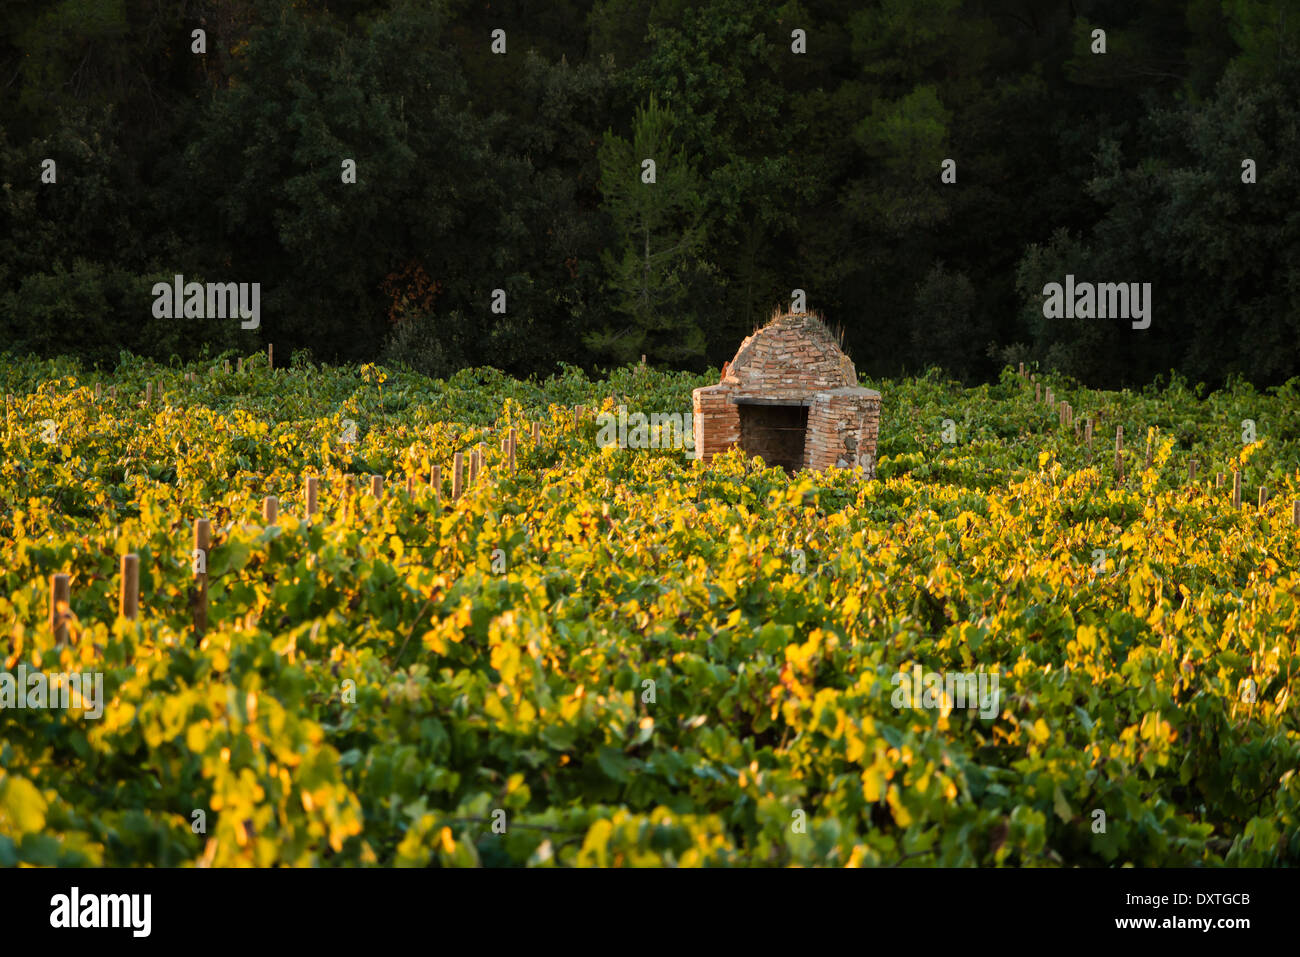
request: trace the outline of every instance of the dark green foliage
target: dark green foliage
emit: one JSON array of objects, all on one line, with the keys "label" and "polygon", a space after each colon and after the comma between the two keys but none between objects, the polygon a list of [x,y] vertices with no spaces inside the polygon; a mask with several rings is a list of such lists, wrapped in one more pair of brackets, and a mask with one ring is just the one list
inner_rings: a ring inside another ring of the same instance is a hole
[{"label": "dark green foliage", "polygon": [[[384,0],[218,0],[202,7],[207,53],[192,53],[193,4],[0,3],[0,349],[110,362],[123,348],[164,357],[275,344],[279,355],[306,347],[323,360],[404,360],[433,371],[484,363],[522,374],[640,357],[692,370],[730,358],[739,341],[797,289],[845,331],[845,346],[863,372],[880,376],[937,364],[967,380],[992,379],[1004,360],[1035,359],[1100,385],[1140,384],[1169,369],[1217,384],[1233,373],[1272,384],[1300,371],[1294,203],[1300,72],[1300,13],[1279,0],[1085,0],[1046,4],[1021,0],[796,0],[768,6],[741,0],[557,0],[553,3]],[[1116,320],[1044,321],[1041,286],[1070,272],[1083,279],[1153,283],[1153,327],[1139,332]],[[262,326],[152,319],[151,276],[262,283]],[[609,181],[617,143],[636,151],[639,112],[653,97],[672,119],[673,154],[641,211]],[[40,163],[57,160],[58,184],[40,183]],[[1240,183],[1244,157],[1258,162],[1258,183]],[[357,161],[357,183],[341,182],[342,159]],[[939,181],[944,159],[957,161],[957,183]],[[507,31],[507,55],[491,52],[494,29]],[[791,52],[793,29],[806,31],[807,53]],[[646,213],[653,213],[649,275],[644,245]],[[1095,28],[1106,30],[1107,53],[1091,52]],[[490,309],[495,289],[506,291],[505,313]]]},{"label": "dark green foliage", "polygon": [[622,364],[640,354],[678,362],[700,358],[704,351],[703,327],[708,317],[693,313],[692,278],[711,268],[697,258],[701,233],[700,178],[686,154],[672,139],[677,117],[651,95],[646,106],[638,110],[632,141],[606,134],[600,151],[601,189],[618,233],[619,245],[604,257],[617,320],[587,337],[591,350]]},{"label": "dark green foliage", "polygon": [[426,314],[399,322],[394,328],[385,346],[382,356],[383,361],[391,365],[408,368],[423,375],[435,377],[451,375],[463,362],[460,352],[446,337],[439,335],[439,329],[432,317]]},{"label": "dark green foliage", "polygon": [[[1297,368],[1300,319],[1294,294],[1300,286],[1300,222],[1295,203],[1300,123],[1294,92],[1300,89],[1300,74],[1292,72],[1261,83],[1247,83],[1244,70],[1232,69],[1210,101],[1170,109],[1154,108],[1141,122],[1137,158],[1129,159],[1118,142],[1104,139],[1087,189],[1104,211],[1085,241],[1059,231],[1044,248],[1030,247],[1020,265],[1025,325],[1046,364],[1091,382],[1103,378],[1119,364],[1128,381],[1144,381],[1173,367],[1192,378],[1210,380],[1237,373],[1255,381],[1280,381]],[[1154,300],[1151,329],[1133,333],[1122,320],[1043,320],[1041,288],[1045,282],[1060,281],[1068,271],[1085,280],[1104,275],[1118,281],[1150,281]],[[1242,160],[1256,161],[1258,182],[1242,183]]]}]

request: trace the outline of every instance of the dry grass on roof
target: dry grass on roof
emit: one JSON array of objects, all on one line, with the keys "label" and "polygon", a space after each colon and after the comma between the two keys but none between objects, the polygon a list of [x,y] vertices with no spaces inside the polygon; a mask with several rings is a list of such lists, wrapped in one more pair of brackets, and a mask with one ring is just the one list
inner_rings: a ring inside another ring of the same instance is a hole
[{"label": "dry grass on roof", "polygon": [[844,328],[837,323],[833,328],[817,310],[808,310],[803,313],[792,313],[787,309],[777,306],[766,322],[756,325],[754,334],[783,319],[796,319],[809,321],[813,328],[843,351],[844,335]]}]

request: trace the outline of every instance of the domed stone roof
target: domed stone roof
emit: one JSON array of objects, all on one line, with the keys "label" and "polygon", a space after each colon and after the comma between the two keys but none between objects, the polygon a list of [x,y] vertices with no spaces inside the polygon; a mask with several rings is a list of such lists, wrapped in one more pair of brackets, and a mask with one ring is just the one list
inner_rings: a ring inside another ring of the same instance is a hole
[{"label": "domed stone roof", "polygon": [[807,392],[858,386],[854,364],[841,350],[834,336],[817,314],[778,313],[772,320],[743,341],[732,361],[727,364],[722,381],[744,392],[761,392],[776,398],[785,395],[803,395]]}]

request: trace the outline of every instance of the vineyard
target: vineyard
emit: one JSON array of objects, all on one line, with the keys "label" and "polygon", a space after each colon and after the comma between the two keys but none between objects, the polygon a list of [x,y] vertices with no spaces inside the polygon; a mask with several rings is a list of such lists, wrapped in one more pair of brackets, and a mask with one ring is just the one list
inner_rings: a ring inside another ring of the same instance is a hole
[{"label": "vineyard", "polygon": [[[168,367],[128,358],[106,374],[61,361],[0,362],[0,629],[5,672],[103,673],[103,716],[51,707],[0,709],[0,865],[216,866],[946,866],[1300,865],[1300,526],[1300,380],[1264,394],[1240,382],[1210,395],[1177,381],[1139,393],[1091,392],[1061,378],[1005,371],[998,384],[968,390],[934,377],[864,383],[884,394],[876,481],[845,471],[788,475],[734,452],[705,467],[678,450],[598,448],[599,410],[690,412],[690,390],[712,379],[627,366],[596,382],[572,368],[539,383],[476,368],[439,381],[385,368],[273,367],[263,355]],[[925,671],[998,674],[998,712],[894,706],[894,675]]]}]

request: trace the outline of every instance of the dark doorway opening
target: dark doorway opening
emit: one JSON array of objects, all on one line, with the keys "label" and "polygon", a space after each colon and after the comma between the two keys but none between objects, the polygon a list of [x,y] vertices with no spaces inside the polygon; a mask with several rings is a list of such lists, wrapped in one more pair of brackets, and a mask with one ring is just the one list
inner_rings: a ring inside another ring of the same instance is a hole
[{"label": "dark doorway opening", "polygon": [[740,446],[748,454],[761,456],[769,466],[779,466],[791,474],[803,467],[808,415],[808,408],[801,404],[759,404],[741,403],[739,407],[740,431]]}]

